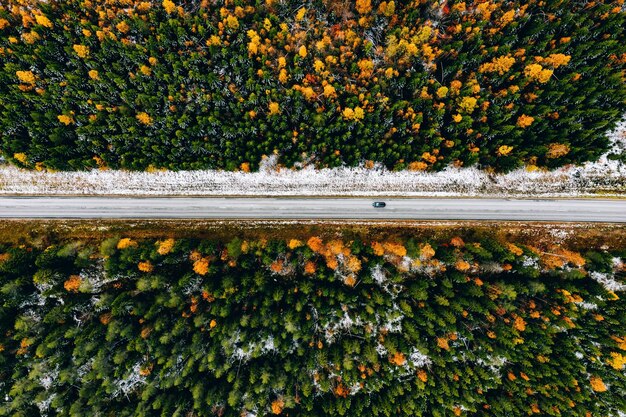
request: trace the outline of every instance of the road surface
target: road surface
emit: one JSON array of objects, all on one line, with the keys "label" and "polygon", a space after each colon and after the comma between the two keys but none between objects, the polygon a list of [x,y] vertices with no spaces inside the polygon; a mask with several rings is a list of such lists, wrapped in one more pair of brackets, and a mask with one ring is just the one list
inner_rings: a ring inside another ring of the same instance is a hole
[{"label": "road surface", "polygon": [[373,199],[354,198],[134,198],[70,197],[1,197],[0,202],[0,218],[56,218],[157,219],[184,218],[227,219],[361,219],[384,220],[466,220],[608,222],[626,223],[626,200],[573,199],[565,200],[500,199],[456,199],[451,198],[435,199],[398,198],[376,199],[386,201],[387,208],[372,208]]}]

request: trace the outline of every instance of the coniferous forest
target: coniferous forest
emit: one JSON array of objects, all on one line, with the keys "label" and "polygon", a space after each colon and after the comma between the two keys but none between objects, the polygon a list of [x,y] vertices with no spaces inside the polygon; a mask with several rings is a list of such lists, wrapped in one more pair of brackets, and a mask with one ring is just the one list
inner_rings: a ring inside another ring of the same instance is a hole
[{"label": "coniferous forest", "polygon": [[78,170],[93,168],[257,170],[264,157],[277,154],[281,165],[288,167],[372,166],[378,162],[391,169],[438,170],[450,165],[490,167],[504,172],[518,166],[554,167],[596,159],[610,147],[604,134],[625,114],[626,16],[624,1],[447,1],[311,0],[298,2],[281,0],[162,0],[5,0],[0,6],[0,147],[3,156],[19,166],[33,169]]},{"label": "coniferous forest", "polygon": [[16,417],[57,416],[374,416],[616,416],[626,410],[626,276],[626,251],[602,248],[579,251],[556,245],[484,236],[423,239],[409,233],[402,237],[324,238],[314,235],[297,239],[195,239],[183,238],[141,239],[122,236],[87,240],[40,237],[29,243],[0,245],[0,415]]},{"label": "coniferous forest", "polygon": [[[524,417],[529,416],[624,417],[626,412],[626,235],[615,225],[547,227],[541,238],[489,223],[489,227],[382,224],[290,226],[269,221],[232,226],[227,222],[107,222],[101,219],[95,225],[8,221],[0,223],[0,417],[260,417],[264,416],[455,417]],[[1,0],[0,5],[0,159],[33,171],[111,170],[264,170],[270,166],[289,168],[384,167],[390,170],[437,171],[450,167],[482,167],[484,176],[524,166],[530,171],[595,161],[613,147],[606,135],[626,113],[626,1],[353,0]]]}]

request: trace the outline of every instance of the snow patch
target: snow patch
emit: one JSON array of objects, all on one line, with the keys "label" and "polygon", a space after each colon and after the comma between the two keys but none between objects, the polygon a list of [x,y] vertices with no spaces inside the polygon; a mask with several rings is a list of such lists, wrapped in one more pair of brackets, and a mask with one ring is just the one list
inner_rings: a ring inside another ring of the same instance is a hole
[{"label": "snow patch", "polygon": [[415,368],[421,368],[432,365],[432,362],[429,357],[425,355],[418,350],[414,347],[413,347],[408,357],[408,362]]},{"label": "snow patch", "polygon": [[58,379],[59,373],[59,369],[58,365],[57,365],[54,370],[43,376],[39,379],[40,384],[45,390],[49,390],[52,386],[54,382]]},{"label": "snow patch", "polygon": [[550,229],[549,234],[555,239],[555,243],[559,243],[561,242],[568,237],[570,233],[566,230],[562,229]]},{"label": "snow patch", "polygon": [[354,383],[351,387],[350,386],[349,395],[354,395],[359,392],[362,388],[360,384],[359,383]]},{"label": "snow patch", "polygon": [[271,336],[266,337],[266,339],[261,342],[261,352],[264,354],[276,351],[276,349],[273,336],[269,335]]},{"label": "snow patch", "polygon": [[487,273],[495,274],[503,272],[504,270],[502,267],[502,265],[496,262],[490,261],[492,262],[485,262],[482,266],[481,264],[480,270]]},{"label": "snow patch", "polygon": [[239,347],[234,350],[230,357],[231,361],[235,361],[246,362],[252,357],[251,351],[247,350],[242,349],[244,348]]},{"label": "snow patch", "polygon": [[115,392],[113,393],[113,397],[116,397],[123,393],[126,396],[139,386],[145,384],[146,378],[140,375],[141,364],[137,362],[125,378],[115,382],[116,388]]},{"label": "snow patch", "polygon": [[50,406],[51,402],[55,399],[57,393],[53,393],[43,400],[36,403],[36,405],[38,408],[42,417],[47,417],[48,415],[48,411],[50,410]]},{"label": "snow patch", "polygon": [[596,271],[589,272],[590,277],[599,283],[608,291],[626,291],[626,285],[616,281],[614,275],[610,275],[605,273],[601,273]]},{"label": "snow patch", "polygon": [[[240,332],[236,331],[231,337],[224,348],[225,353],[231,363],[238,362],[246,363],[249,360],[256,355],[265,355],[276,351],[275,339],[271,334],[257,341],[250,342],[243,346],[239,346],[241,339]],[[297,350],[298,344],[296,340],[289,349]],[[232,353],[228,354],[228,353],[232,348]]]},{"label": "snow patch", "polygon": [[594,303],[584,302],[580,302],[575,304],[586,310],[597,310],[598,306],[598,305]]},{"label": "snow patch", "polygon": [[403,286],[399,284],[392,284],[389,282],[385,272],[380,264],[378,264],[370,269],[370,273],[374,282],[394,299],[396,298],[399,293],[403,290]]},{"label": "snow patch", "polygon": [[375,265],[371,270],[371,275],[374,281],[378,286],[383,287],[384,287],[387,280],[387,278],[383,270],[382,269],[381,265]]},{"label": "snow patch", "polygon": [[522,266],[524,267],[531,268],[535,268],[535,269],[539,268],[539,263],[537,258],[535,258],[525,255],[522,259]]},{"label": "snow patch", "polygon": [[360,318],[353,319],[349,314],[347,309],[343,311],[343,315],[334,314],[329,321],[322,326],[322,330],[324,331],[324,336],[327,343],[330,344],[334,342],[336,337],[337,336],[343,333],[350,333],[350,331],[353,327],[362,326],[363,324]]},{"label": "snow patch", "polygon": [[376,351],[380,357],[386,357],[388,353],[388,350],[379,342],[378,342],[375,348]]},{"label": "snow patch", "polygon": [[402,330],[402,320],[404,319],[404,315],[402,315],[400,309],[395,302],[392,306],[392,311],[388,314],[387,321],[381,327],[386,330],[390,333],[400,333]]},{"label": "snow patch", "polygon": [[79,274],[81,281],[81,291],[84,292],[98,293],[102,287],[112,282],[116,281],[119,277],[108,276],[104,267],[104,259],[98,259],[95,263],[87,269],[83,269]]},{"label": "snow patch", "polygon": [[478,365],[487,367],[494,375],[501,376],[501,370],[508,361],[506,357],[497,356],[488,357],[488,359],[486,362],[483,358],[479,358],[475,361]]}]

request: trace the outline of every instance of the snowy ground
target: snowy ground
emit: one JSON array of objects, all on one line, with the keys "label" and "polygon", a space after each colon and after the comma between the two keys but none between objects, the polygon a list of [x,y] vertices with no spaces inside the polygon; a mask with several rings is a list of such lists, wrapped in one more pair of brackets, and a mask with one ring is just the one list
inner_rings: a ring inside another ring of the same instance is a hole
[{"label": "snowy ground", "polygon": [[[449,168],[440,172],[393,172],[378,168],[341,168],[316,170],[309,168],[298,170],[277,170],[267,163],[261,172],[251,173],[215,171],[144,172],[104,171],[52,173],[22,170],[6,165],[0,165],[0,195],[111,195],[126,196],[158,195],[217,196],[221,195],[254,196],[417,196],[546,197],[626,196],[626,164],[608,160],[605,155],[598,161],[578,167],[567,167],[549,172],[520,169],[506,174],[489,174],[475,168]],[[626,120],[610,133],[615,149],[626,152]]]}]

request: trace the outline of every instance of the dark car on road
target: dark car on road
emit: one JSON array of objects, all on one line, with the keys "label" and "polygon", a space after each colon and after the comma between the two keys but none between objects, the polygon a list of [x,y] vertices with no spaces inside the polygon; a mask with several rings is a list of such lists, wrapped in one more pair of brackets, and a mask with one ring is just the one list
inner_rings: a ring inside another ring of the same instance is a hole
[{"label": "dark car on road", "polygon": [[384,202],[375,202],[372,204],[374,208],[382,208],[386,207],[386,203]]}]

